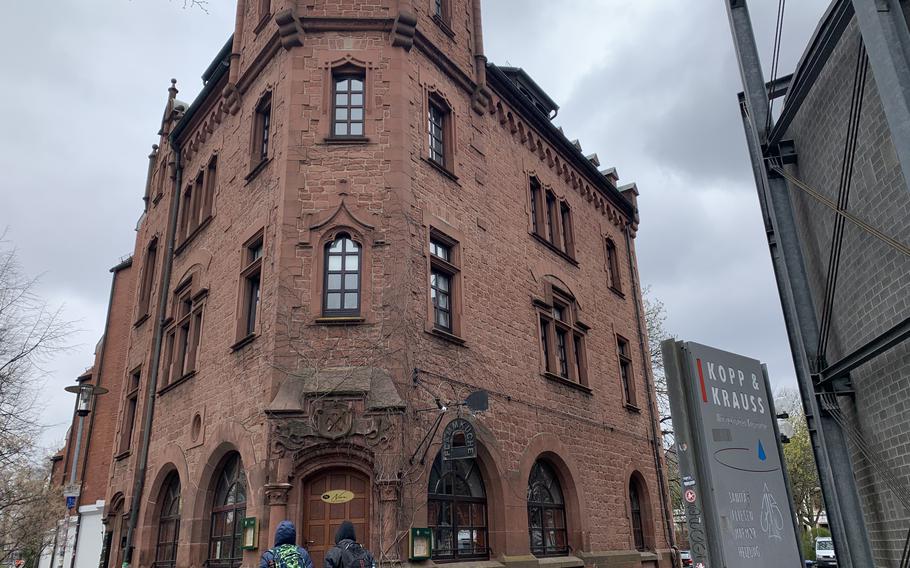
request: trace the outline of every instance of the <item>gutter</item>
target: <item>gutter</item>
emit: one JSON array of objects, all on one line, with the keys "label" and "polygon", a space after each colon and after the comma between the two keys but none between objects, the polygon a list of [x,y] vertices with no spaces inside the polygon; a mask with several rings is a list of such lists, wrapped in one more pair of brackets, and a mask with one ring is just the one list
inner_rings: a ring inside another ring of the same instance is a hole
[{"label": "gutter", "polygon": [[175,143],[207,100],[210,94],[214,91],[220,80],[228,71],[230,67],[229,60],[231,50],[233,34],[215,57],[216,58],[202,76],[205,81],[203,88],[183,115],[178,123],[169,136],[170,143],[179,154],[179,147]]},{"label": "gutter", "polygon": [[594,164],[582,156],[578,150],[557,127],[543,117],[541,113],[533,107],[526,97],[518,92],[511,81],[499,67],[494,64],[487,64],[489,83],[511,104],[519,109],[526,120],[540,130],[546,133],[548,138],[568,156],[570,161],[592,181],[592,186],[598,189],[602,194],[631,219],[633,219],[637,211],[635,206],[619,193],[618,189],[607,181]]},{"label": "gutter", "polygon": [[183,167],[181,161],[181,149],[175,142],[177,131],[170,134],[170,141],[175,157],[175,187],[170,208],[166,241],[166,253],[159,288],[159,294],[149,378],[147,386],[141,442],[128,523],[127,539],[124,549],[124,568],[128,568],[133,565],[133,554],[135,538],[148,464],[148,458],[157,388],[164,323],[166,318],[167,300],[174,256],[177,219],[179,208],[179,191],[182,184]]},{"label": "gutter", "polygon": [[669,546],[673,551],[672,566],[677,567],[678,554],[669,505],[668,497],[665,491],[668,486],[666,482],[660,456],[662,446],[657,424],[657,419],[652,394],[654,390],[650,369],[650,365],[645,355],[646,349],[645,333],[642,325],[643,320],[640,305],[642,299],[640,286],[637,278],[632,256],[631,237],[628,223],[623,230],[625,237],[630,276],[633,289],[634,302],[642,363],[643,373],[648,391],[647,396],[649,420],[651,426],[653,458],[658,481],[658,493]]}]

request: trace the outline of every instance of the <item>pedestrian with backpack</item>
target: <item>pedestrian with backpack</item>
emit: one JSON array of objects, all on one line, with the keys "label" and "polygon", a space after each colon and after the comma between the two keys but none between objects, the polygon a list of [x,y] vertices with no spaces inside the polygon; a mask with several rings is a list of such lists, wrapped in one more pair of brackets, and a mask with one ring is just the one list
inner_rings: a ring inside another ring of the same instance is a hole
[{"label": "pedestrian with backpack", "polygon": [[348,520],[344,520],[336,532],[335,537],[335,546],[326,553],[324,568],[375,568],[375,562],[371,553],[360,544],[356,542],[356,535],[354,525]]},{"label": "pedestrian with backpack", "polygon": [[259,568],[314,568],[308,552],[304,548],[296,546],[296,528],[291,521],[285,520],[280,523],[276,530],[274,547],[268,550],[262,555]]}]

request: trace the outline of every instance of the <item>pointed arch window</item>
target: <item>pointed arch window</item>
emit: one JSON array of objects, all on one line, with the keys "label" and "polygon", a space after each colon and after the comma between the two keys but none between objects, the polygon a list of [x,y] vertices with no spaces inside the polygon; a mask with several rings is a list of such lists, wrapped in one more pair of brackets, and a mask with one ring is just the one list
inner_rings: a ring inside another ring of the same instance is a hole
[{"label": "pointed arch window", "polygon": [[549,463],[538,459],[532,468],[529,480],[527,497],[530,545],[531,551],[535,556],[560,556],[568,553],[565,502],[559,481],[555,471]]},{"label": "pointed arch window", "polygon": [[486,496],[482,476],[475,459],[464,459],[443,461],[440,453],[436,457],[431,470],[428,491],[428,526],[433,533],[433,560],[460,560],[489,558]]},{"label": "pointed arch window", "polygon": [[646,545],[643,521],[642,518],[642,511],[640,491],[635,479],[634,478],[630,480],[629,489],[629,498],[633,539],[636,550],[642,551],[646,550]]},{"label": "pointed arch window", "polygon": [[239,454],[234,453],[227,458],[216,477],[217,481],[212,508],[208,566],[212,568],[238,568],[242,560],[242,523],[246,510],[246,477]]},{"label": "pointed arch window", "polygon": [[180,525],[180,513],[181,501],[180,496],[181,486],[179,476],[175,472],[170,474],[162,490],[162,505],[159,513],[158,532],[156,545],[155,568],[175,568]]},{"label": "pointed arch window", "polygon": [[326,317],[338,316],[351,316],[355,317],[360,315],[361,264],[362,256],[361,246],[346,233],[339,233],[334,240],[326,245],[325,252],[325,269],[323,313]]}]

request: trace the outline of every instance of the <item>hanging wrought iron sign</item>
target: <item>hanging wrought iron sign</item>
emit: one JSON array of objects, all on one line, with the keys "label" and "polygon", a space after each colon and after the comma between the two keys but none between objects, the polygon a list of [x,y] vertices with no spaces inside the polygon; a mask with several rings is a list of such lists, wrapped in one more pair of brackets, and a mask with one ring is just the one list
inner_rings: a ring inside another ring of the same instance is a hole
[{"label": "hanging wrought iron sign", "polygon": [[475,430],[472,424],[463,418],[456,418],[446,426],[443,436],[442,459],[446,461],[460,459],[470,459],[476,457],[476,441]]}]

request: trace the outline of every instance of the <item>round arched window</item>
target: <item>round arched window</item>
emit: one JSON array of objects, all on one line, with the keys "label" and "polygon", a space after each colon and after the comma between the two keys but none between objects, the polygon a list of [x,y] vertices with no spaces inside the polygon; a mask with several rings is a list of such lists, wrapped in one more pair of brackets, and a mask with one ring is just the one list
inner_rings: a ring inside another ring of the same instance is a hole
[{"label": "round arched window", "polygon": [[475,459],[462,459],[443,461],[439,453],[436,458],[431,469],[428,491],[428,524],[433,536],[433,558],[440,560],[469,559],[484,559],[489,557],[486,500],[483,480]]},{"label": "round arched window", "polygon": [[175,472],[170,474],[162,490],[162,502],[159,514],[158,535],[156,546],[156,556],[155,564],[156,568],[174,568],[176,564],[176,556],[179,537],[180,519],[180,496],[181,486],[179,476]]},{"label": "round arched window", "polygon": [[225,461],[216,477],[217,481],[212,510],[208,566],[214,568],[235,568],[241,565],[242,557],[242,522],[246,509],[246,478],[239,454],[234,453]]},{"label": "round arched window", "polygon": [[565,506],[562,490],[554,470],[547,462],[538,459],[532,468],[529,479],[527,499],[530,544],[531,552],[537,556],[566,555],[568,551]]}]

